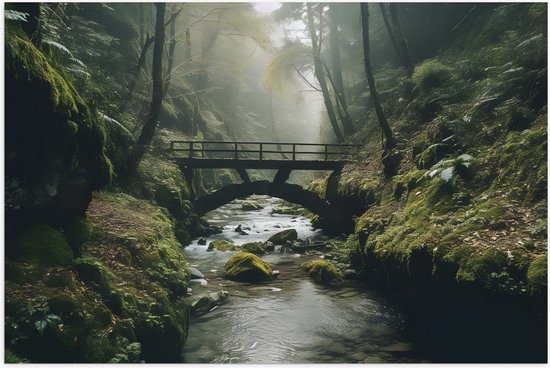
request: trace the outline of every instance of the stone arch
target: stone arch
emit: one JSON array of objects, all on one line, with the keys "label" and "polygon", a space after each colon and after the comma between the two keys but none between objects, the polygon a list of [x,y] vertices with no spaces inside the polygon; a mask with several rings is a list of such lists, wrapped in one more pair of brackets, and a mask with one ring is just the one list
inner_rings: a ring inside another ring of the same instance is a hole
[{"label": "stone arch", "polygon": [[354,224],[349,214],[340,213],[333,207],[314,193],[305,189],[299,185],[284,183],[272,183],[268,181],[256,181],[252,182],[245,182],[238,184],[230,184],[225,186],[213,193],[196,198],[193,202],[196,213],[201,216],[208,212],[228,203],[236,199],[249,196],[253,194],[263,195],[267,195],[278,198],[300,205],[305,208],[318,215],[338,231],[345,232],[352,232]]}]

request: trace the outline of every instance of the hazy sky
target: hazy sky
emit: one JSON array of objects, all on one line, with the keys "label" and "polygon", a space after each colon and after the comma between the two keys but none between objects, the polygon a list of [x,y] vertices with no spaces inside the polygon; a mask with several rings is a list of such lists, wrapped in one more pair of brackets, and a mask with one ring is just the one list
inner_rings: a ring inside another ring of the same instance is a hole
[{"label": "hazy sky", "polygon": [[275,10],[279,8],[282,4],[278,2],[257,2],[259,3],[254,3],[254,6],[257,11],[261,13],[266,13],[264,14],[270,13]]}]

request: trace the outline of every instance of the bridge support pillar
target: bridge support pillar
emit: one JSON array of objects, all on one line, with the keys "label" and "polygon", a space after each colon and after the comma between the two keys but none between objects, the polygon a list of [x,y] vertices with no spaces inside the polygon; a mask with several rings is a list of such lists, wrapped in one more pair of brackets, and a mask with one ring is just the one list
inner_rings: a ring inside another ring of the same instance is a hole
[{"label": "bridge support pillar", "polygon": [[246,170],[247,169],[241,168],[236,168],[236,170],[243,181],[245,183],[251,183],[251,180]]},{"label": "bridge support pillar", "polygon": [[195,199],[196,197],[196,193],[194,187],[194,169],[186,167],[182,169],[185,179],[190,189],[192,198]]},{"label": "bridge support pillar", "polygon": [[284,168],[282,168],[278,170],[274,178],[273,183],[274,184],[280,184],[285,183],[288,179],[292,169]]}]

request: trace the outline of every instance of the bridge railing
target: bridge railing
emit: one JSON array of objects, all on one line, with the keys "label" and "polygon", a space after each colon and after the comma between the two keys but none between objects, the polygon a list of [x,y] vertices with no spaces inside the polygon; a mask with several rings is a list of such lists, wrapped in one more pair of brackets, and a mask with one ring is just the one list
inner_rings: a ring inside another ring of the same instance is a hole
[{"label": "bridge railing", "polygon": [[223,141],[171,141],[169,151],[175,154],[181,155],[185,158],[232,159],[238,160],[240,159],[275,160],[321,160],[325,161],[349,159],[354,153],[354,149],[361,146],[352,144],[328,144],[306,143],[291,143],[285,142],[279,143],[267,142]]}]

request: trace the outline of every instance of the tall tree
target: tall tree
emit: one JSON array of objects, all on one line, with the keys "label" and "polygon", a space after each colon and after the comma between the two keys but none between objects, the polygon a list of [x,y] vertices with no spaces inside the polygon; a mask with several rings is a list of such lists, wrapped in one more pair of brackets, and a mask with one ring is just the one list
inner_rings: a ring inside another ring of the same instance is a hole
[{"label": "tall tree", "polygon": [[[338,7],[336,4],[332,3],[329,8],[330,31],[329,33],[330,51],[332,71],[332,78],[334,91],[336,95],[337,101],[339,107],[338,111],[344,132],[346,136],[353,134],[354,130],[353,123],[348,111],[344,90],[344,86],[342,74],[340,50],[340,39],[339,20],[337,12]],[[327,69],[327,73],[330,78],[330,74]]]},{"label": "tall tree", "polygon": [[386,12],[386,6],[381,3],[380,6],[386,27],[397,53],[405,67],[411,72],[413,71],[414,67],[407,40],[404,36],[400,22],[397,4],[393,3],[388,4],[391,20],[391,25]]},{"label": "tall tree", "polygon": [[162,60],[164,48],[164,42],[165,38],[164,29],[164,23],[166,8],[166,3],[155,3],[156,9],[155,36],[155,40],[153,52],[152,73],[153,88],[152,89],[152,97],[149,112],[145,123],[140,134],[137,144],[134,150],[133,161],[134,169],[138,165],[147,147],[151,142],[158,122],[158,118],[160,111],[164,93],[163,86]]},{"label": "tall tree", "polygon": [[311,3],[307,3],[307,21],[311,39],[314,65],[314,72],[320,86],[328,116],[332,127],[338,142],[342,142],[344,138],[339,126],[330,94],[325,78],[325,75],[322,62],[320,56],[320,42],[317,37],[313,11]]},{"label": "tall tree", "polygon": [[176,9],[176,4],[174,4],[172,8],[172,12],[170,18],[170,27],[168,57],[166,74],[164,88],[164,97],[167,94],[170,84],[172,77],[172,73],[174,61],[174,57],[176,45],[178,41],[178,38],[176,34],[176,22],[177,18],[182,10],[182,8]]},{"label": "tall tree", "polygon": [[394,140],[391,128],[385,116],[384,112],[380,103],[376,88],[375,82],[370,61],[369,23],[369,14],[368,3],[361,3],[360,6],[361,11],[362,29],[363,42],[364,58],[365,70],[370,92],[375,108],[378,120],[385,137],[385,149],[388,151],[395,147],[395,140]]}]

